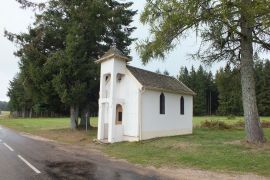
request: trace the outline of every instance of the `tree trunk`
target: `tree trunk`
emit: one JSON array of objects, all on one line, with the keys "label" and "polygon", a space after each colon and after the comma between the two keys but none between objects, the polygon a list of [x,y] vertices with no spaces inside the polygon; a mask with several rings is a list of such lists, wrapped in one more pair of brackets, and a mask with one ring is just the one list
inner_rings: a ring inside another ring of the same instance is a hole
[{"label": "tree trunk", "polygon": [[81,112],[80,117],[81,121],[80,122],[80,127],[84,128],[86,127],[86,123],[87,121],[87,126],[90,127],[90,120],[89,116],[90,114],[88,106],[85,106]]},{"label": "tree trunk", "polygon": [[73,129],[77,129],[78,125],[78,106],[74,105],[71,105],[70,108],[70,128]]},{"label": "tree trunk", "polygon": [[32,118],[32,108],[30,108],[29,117],[30,118]]},{"label": "tree trunk", "polygon": [[[248,142],[255,143],[263,143],[265,140],[258,113],[256,98],[255,85],[254,70],[253,53],[252,34],[252,30],[251,19],[244,9],[242,12],[241,23],[241,34],[242,32],[241,41],[241,78],[242,92],[243,104],[245,123],[246,138]],[[250,3],[250,0],[243,0],[243,3],[247,4]]]},{"label": "tree trunk", "polygon": [[26,116],[26,110],[25,105],[22,110],[22,117],[25,118]]}]

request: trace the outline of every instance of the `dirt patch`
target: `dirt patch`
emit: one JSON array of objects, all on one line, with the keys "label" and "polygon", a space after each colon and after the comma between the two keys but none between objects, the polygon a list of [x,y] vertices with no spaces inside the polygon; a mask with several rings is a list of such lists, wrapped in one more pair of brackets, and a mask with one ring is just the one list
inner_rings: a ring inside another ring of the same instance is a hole
[{"label": "dirt patch", "polygon": [[261,144],[255,144],[249,143],[243,140],[236,140],[234,141],[224,142],[224,144],[237,145],[242,146],[243,148],[243,146],[248,149],[250,149],[254,151],[258,151],[263,150],[261,151],[270,150],[270,142],[268,142]]},{"label": "dirt patch", "polygon": [[204,180],[217,180],[215,179],[224,180],[252,180],[256,179],[263,180],[269,180],[269,178],[255,175],[253,174],[248,173],[246,174],[222,173],[209,171],[204,170],[200,170],[188,168],[189,169],[183,168],[160,168],[159,171],[161,173],[168,176],[169,178],[183,180],[199,180],[197,179]]},{"label": "dirt patch", "polygon": [[55,130],[46,130],[38,132],[37,135],[49,139],[70,144],[84,145],[87,144],[92,143],[94,136],[95,138],[96,131],[94,128],[92,131],[92,129],[88,132],[86,132],[82,130],[78,130],[62,129],[59,129]]},{"label": "dirt patch", "polygon": [[224,142],[224,144],[237,145],[244,145],[241,143],[244,143],[240,140],[234,140],[236,141],[232,141]]}]

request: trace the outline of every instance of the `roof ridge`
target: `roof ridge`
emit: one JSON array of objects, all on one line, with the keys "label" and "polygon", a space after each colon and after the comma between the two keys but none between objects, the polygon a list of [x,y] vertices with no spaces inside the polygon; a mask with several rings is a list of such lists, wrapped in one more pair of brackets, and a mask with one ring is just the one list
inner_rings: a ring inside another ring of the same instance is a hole
[{"label": "roof ridge", "polygon": [[195,94],[197,94],[186,85],[181,81],[176,78],[175,79],[179,82],[185,87],[189,90],[193,92]]},{"label": "roof ridge", "polygon": [[196,93],[189,88],[182,82],[175,77],[161,74],[139,68],[133,66],[127,65],[127,68],[133,75],[141,84],[143,86],[147,88],[157,89],[162,90],[178,93],[182,93],[186,94],[195,95]]},{"label": "roof ridge", "polygon": [[128,65],[126,66],[128,67],[135,68],[140,70],[148,72],[159,75],[168,77],[176,79],[174,76],[167,75],[158,73],[148,70],[147,70],[140,68]]}]

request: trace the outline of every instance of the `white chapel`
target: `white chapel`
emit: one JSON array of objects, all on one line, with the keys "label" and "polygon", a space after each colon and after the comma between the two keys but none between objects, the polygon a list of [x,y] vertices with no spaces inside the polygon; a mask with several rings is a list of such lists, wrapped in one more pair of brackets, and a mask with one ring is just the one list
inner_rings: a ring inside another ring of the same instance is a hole
[{"label": "white chapel", "polygon": [[113,47],[95,62],[101,64],[100,79],[99,119],[98,120],[98,140],[111,143],[123,141],[138,141],[158,137],[188,134],[192,134],[193,100],[195,93],[180,81],[173,77],[159,74],[127,65],[131,60],[115,47]]}]

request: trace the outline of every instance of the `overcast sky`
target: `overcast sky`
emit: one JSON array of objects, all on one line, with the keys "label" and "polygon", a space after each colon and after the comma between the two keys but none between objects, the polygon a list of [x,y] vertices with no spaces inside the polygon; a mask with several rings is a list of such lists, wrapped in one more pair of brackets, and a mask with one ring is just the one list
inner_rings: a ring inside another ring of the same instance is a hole
[{"label": "overcast sky", "polygon": [[[25,32],[27,28],[34,20],[34,13],[30,10],[24,10],[19,8],[19,4],[14,0],[6,0],[1,2],[0,11],[0,74],[0,101],[3,100],[7,101],[9,100],[6,94],[9,86],[9,82],[18,72],[18,59],[12,54],[17,48],[3,36],[4,29],[14,33]],[[153,61],[145,66],[143,66],[135,49],[135,42],[131,47],[131,55],[133,58],[131,65],[153,71],[155,71],[158,69],[162,72],[166,70],[172,75],[177,75],[181,66],[186,66],[190,68],[193,64],[197,68],[200,64],[198,61],[190,60],[188,54],[195,52],[197,50],[199,42],[196,41],[195,35],[191,35],[188,39],[182,40],[175,50],[168,55],[164,61]],[[137,38],[141,40],[148,36],[148,29],[139,22],[139,16],[143,9],[146,0],[131,0],[134,2],[133,9],[139,10],[139,13],[134,17],[134,21],[133,25],[137,27],[137,29],[132,36]],[[214,64],[211,69],[214,71],[221,65]],[[40,1],[42,0],[35,0]]]}]

